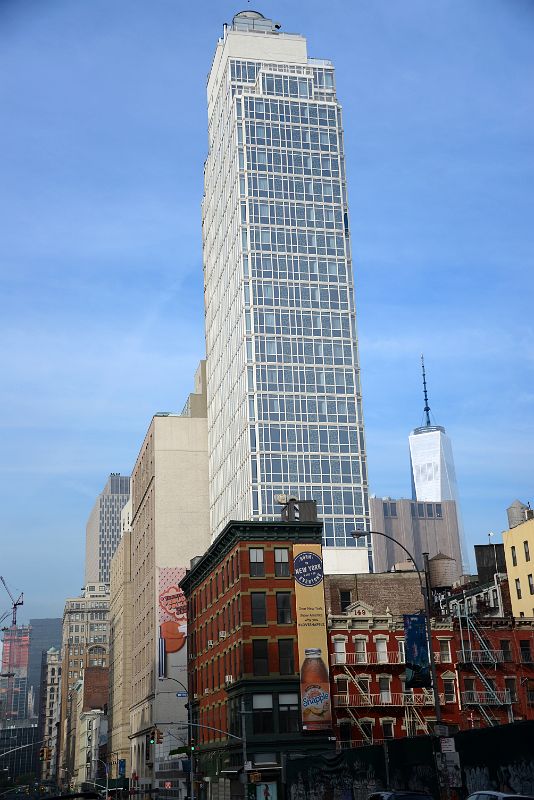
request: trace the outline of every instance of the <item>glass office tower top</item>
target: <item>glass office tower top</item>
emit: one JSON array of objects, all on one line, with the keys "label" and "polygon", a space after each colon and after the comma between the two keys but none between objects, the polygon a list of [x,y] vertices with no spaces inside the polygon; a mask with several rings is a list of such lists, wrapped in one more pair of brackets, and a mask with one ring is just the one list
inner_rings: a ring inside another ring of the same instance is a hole
[{"label": "glass office tower top", "polygon": [[206,160],[203,217],[211,524],[214,537],[230,519],[269,519],[280,514],[275,498],[279,492],[317,501],[319,514],[324,522],[324,544],[329,547],[354,548],[361,571],[369,569],[368,537],[353,538],[352,531],[369,531],[368,496],[343,145],[341,108],[337,100],[332,63],[308,58],[304,37],[279,32],[279,26],[255,12],[241,12],[225,30],[216,51],[208,82],[209,152]]}]

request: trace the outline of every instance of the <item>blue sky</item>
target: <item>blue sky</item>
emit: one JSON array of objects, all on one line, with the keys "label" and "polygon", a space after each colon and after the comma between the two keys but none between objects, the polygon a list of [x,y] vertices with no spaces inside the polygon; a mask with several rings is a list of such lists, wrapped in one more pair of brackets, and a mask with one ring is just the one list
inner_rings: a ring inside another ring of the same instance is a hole
[{"label": "blue sky", "polygon": [[[112,470],[129,473],[153,411],[181,409],[204,349],[200,207],[206,140],[205,80],[223,23],[242,7],[224,0],[187,3],[174,0],[2,0],[0,7],[0,199],[1,462],[0,492],[1,574],[27,598],[21,617],[61,615],[63,600],[82,586],[85,525],[92,503]],[[505,508],[514,498],[531,498],[534,457],[533,411],[534,119],[532,111],[534,6],[527,0],[381,0],[264,2],[250,6],[281,22],[284,30],[307,35],[310,56],[333,59],[343,107],[370,482],[374,494],[410,495],[407,435],[422,419],[419,356],[425,351],[434,420],[446,426],[453,444],[469,543],[486,541],[487,531],[505,529]]]}]

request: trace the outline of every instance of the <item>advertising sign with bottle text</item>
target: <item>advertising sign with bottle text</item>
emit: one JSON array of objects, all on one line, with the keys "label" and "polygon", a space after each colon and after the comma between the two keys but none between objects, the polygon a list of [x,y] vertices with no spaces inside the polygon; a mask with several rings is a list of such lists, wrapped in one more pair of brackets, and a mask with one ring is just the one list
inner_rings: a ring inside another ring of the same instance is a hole
[{"label": "advertising sign with bottle text", "polygon": [[296,545],[293,548],[294,576],[295,580],[296,612],[300,674],[301,714],[303,731],[318,731],[332,729],[331,701],[328,661],[328,646],[326,622],[322,553],[321,544]]}]

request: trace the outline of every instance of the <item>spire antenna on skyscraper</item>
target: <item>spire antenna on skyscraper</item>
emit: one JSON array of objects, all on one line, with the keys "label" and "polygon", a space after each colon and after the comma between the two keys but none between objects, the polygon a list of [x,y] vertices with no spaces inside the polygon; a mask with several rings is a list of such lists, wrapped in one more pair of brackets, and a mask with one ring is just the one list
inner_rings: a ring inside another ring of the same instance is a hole
[{"label": "spire antenna on skyscraper", "polygon": [[426,379],[425,367],[424,360],[424,356],[422,353],[421,358],[422,372],[423,382],[424,398],[425,404],[424,408],[425,418],[425,425],[429,427],[431,426],[430,413],[430,408],[428,398]]}]

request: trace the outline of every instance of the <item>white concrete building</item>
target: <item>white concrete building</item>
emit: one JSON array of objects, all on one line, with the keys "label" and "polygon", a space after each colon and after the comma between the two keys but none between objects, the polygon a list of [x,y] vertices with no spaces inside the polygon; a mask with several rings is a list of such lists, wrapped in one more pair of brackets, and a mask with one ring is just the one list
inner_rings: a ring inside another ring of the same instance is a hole
[{"label": "white concrete building", "polygon": [[214,538],[229,520],[270,519],[281,513],[275,497],[279,492],[317,501],[318,513],[324,524],[324,570],[368,572],[371,556],[369,536],[354,539],[352,531],[369,531],[368,490],[355,315],[355,303],[344,157],[342,111],[336,94],[333,64],[327,61],[308,58],[306,40],[302,35],[282,33],[278,24],[249,9],[236,15],[218,42],[207,86],[209,146],[205,169],[203,216],[211,534]]}]

